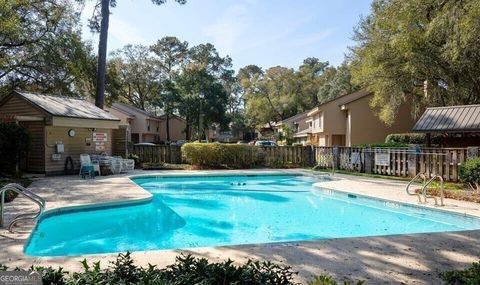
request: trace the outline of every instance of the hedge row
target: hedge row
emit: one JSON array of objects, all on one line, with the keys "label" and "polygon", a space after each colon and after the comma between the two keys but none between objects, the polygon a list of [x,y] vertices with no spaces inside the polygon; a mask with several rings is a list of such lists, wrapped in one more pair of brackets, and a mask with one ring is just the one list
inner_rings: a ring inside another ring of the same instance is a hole
[{"label": "hedge row", "polygon": [[[413,144],[423,145],[427,143],[426,140],[426,135],[421,133],[402,133],[398,134],[391,134],[386,137],[385,143],[400,144],[410,145]],[[440,143],[441,141],[441,135],[432,135],[431,138],[431,144],[436,145]]]},{"label": "hedge row", "polygon": [[[122,284],[155,285],[188,285],[192,284],[213,285],[219,284],[282,285],[294,284],[293,277],[297,274],[288,266],[279,265],[266,261],[262,262],[249,260],[246,264],[238,266],[230,260],[211,264],[206,258],[196,258],[189,255],[182,255],[177,257],[175,263],[162,269],[150,264],[147,268],[136,266],[129,253],[119,254],[117,259],[107,269],[101,269],[99,261],[89,265],[85,259],[82,263],[84,272],[68,273],[61,268],[55,269],[51,267],[33,267],[29,268],[41,273],[42,279],[42,284],[55,285],[89,285],[93,284],[112,285]],[[0,263],[0,271],[7,271],[7,267]]]},{"label": "hedge row", "polygon": [[182,155],[184,160],[189,164],[202,167],[218,167],[241,168],[247,168],[251,167],[257,163],[259,159],[259,151],[257,147],[250,145],[231,144],[209,143],[187,143],[182,146]]}]

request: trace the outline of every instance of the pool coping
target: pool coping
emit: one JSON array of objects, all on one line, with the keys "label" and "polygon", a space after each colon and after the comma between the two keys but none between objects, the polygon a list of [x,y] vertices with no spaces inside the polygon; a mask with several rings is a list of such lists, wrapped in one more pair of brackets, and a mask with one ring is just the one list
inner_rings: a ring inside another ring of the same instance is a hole
[{"label": "pool coping", "polygon": [[[193,173],[162,173],[140,174],[129,175],[125,177],[129,182],[150,195],[145,198],[135,198],[108,202],[92,203],[80,205],[57,207],[45,211],[39,216],[26,241],[23,246],[22,250],[25,255],[33,258],[50,259],[73,258],[81,256],[87,256],[92,257],[104,255],[111,255],[118,254],[118,252],[95,253],[69,256],[36,256],[26,255],[25,251],[31,241],[32,236],[38,225],[43,219],[60,214],[76,212],[84,210],[88,211],[109,208],[139,205],[150,202],[154,196],[152,193],[135,183],[134,179],[145,178],[153,178],[202,177],[209,177],[246,176],[281,176],[285,175],[298,176],[307,176],[328,177],[328,181],[337,181],[343,179],[324,173],[320,173],[310,170],[301,169],[301,170],[296,169],[292,171],[286,170],[249,170],[248,173],[242,173],[238,171],[218,173],[206,172],[202,171]],[[312,187],[316,188],[320,191],[324,190],[331,191],[347,195],[352,195],[366,199],[379,201],[380,202],[397,204],[408,207],[436,212],[446,212],[452,215],[480,220],[480,216],[447,209],[442,209],[438,207],[426,204],[418,204],[379,197],[326,187],[321,185],[324,181],[312,183]],[[228,247],[243,246],[253,245],[251,246],[279,244],[291,244],[305,242],[316,242],[326,240],[352,238],[358,238],[381,237],[439,233],[437,232],[428,232],[424,233],[412,233],[348,237],[331,237],[323,239],[296,240],[288,241],[274,241],[262,243],[238,244],[187,248],[173,249],[161,249],[139,250],[134,252],[142,252],[157,251],[161,252],[179,250],[189,250]],[[466,229],[460,231],[480,231],[480,229],[476,229],[470,230]],[[454,233],[459,231],[445,231]]]},{"label": "pool coping", "polygon": [[354,192],[350,192],[348,191],[325,187],[320,185],[323,182],[317,182],[313,184],[313,187],[317,188],[320,190],[327,190],[342,193],[348,195],[353,195],[367,199],[380,201],[381,202],[398,204],[403,206],[415,208],[425,210],[437,212],[447,212],[452,215],[472,218],[480,220],[480,216],[463,212],[447,209],[440,208],[440,206],[431,205],[427,204],[418,204],[411,202],[399,201],[391,199],[373,196],[370,196],[365,194],[361,194]]}]

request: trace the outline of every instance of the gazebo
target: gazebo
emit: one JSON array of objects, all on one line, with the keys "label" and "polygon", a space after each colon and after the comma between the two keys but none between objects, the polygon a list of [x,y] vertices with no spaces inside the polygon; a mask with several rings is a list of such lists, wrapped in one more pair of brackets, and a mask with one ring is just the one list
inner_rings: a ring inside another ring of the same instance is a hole
[{"label": "gazebo", "polygon": [[440,145],[444,147],[457,147],[480,146],[480,105],[463,105],[461,106],[433,107],[425,109],[426,110],[413,127],[413,132],[426,133],[427,146],[431,146],[431,138],[433,134],[440,137]]}]

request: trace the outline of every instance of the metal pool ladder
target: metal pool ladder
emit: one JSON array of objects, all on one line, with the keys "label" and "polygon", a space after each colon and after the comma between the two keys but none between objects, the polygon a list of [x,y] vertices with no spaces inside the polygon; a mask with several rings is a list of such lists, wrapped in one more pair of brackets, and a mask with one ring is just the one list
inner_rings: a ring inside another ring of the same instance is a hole
[{"label": "metal pool ladder", "polygon": [[[409,195],[413,196],[417,196],[420,204],[426,204],[427,202],[427,198],[429,198],[434,199],[435,203],[435,206],[444,206],[444,182],[443,177],[439,175],[435,175],[430,179],[427,182],[427,178],[424,173],[420,172],[415,177],[410,180],[406,187],[406,193]],[[438,179],[440,182],[440,205],[438,202],[437,197],[432,195],[428,195],[427,190],[428,185],[429,185],[434,181]],[[420,193],[412,193],[409,188],[413,183],[419,179],[420,177],[423,181],[421,191]],[[423,196],[423,200],[422,202],[422,198]]]},{"label": "metal pool ladder", "polygon": [[3,227],[4,223],[5,198],[6,191],[12,191],[17,193],[28,199],[34,203],[38,206],[38,211],[31,213],[25,213],[17,215],[10,223],[8,226],[8,231],[12,232],[15,225],[19,222],[23,220],[33,220],[37,219],[44,210],[46,203],[44,199],[22,186],[14,183],[10,183],[0,189],[0,227]]},{"label": "metal pool ladder", "polygon": [[[422,189],[422,194],[424,198],[424,202],[427,203],[427,198],[431,198],[434,199],[435,203],[435,206],[444,206],[444,180],[442,176],[438,175],[434,175],[432,178],[425,183]],[[440,204],[438,204],[438,201],[436,196],[428,195],[427,190],[428,185],[430,184],[437,179],[440,181]]]},{"label": "metal pool ladder", "polygon": [[420,178],[423,179],[422,188],[426,183],[427,178],[426,178],[425,174],[420,172],[415,177],[410,180],[406,187],[406,193],[409,195],[413,196],[417,196],[420,204],[422,204],[422,194],[413,192],[415,193],[410,192],[409,188],[414,182]]}]

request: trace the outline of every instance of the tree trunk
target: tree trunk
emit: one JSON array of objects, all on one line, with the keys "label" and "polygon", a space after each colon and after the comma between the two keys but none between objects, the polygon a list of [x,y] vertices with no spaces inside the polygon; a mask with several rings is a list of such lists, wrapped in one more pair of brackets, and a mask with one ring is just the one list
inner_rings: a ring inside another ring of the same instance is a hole
[{"label": "tree trunk", "polygon": [[186,135],[186,140],[190,140],[191,136],[191,129],[190,125],[189,116],[186,116],[186,131],[185,129]]},{"label": "tree trunk", "polygon": [[170,141],[170,127],[169,125],[170,117],[168,113],[166,113],[166,140],[169,141]]},{"label": "tree trunk", "polygon": [[106,59],[107,53],[108,25],[109,25],[109,10],[110,0],[101,0],[101,23],[99,39],[98,56],[97,74],[96,87],[96,92],[95,105],[103,110],[104,105],[105,89]]}]

